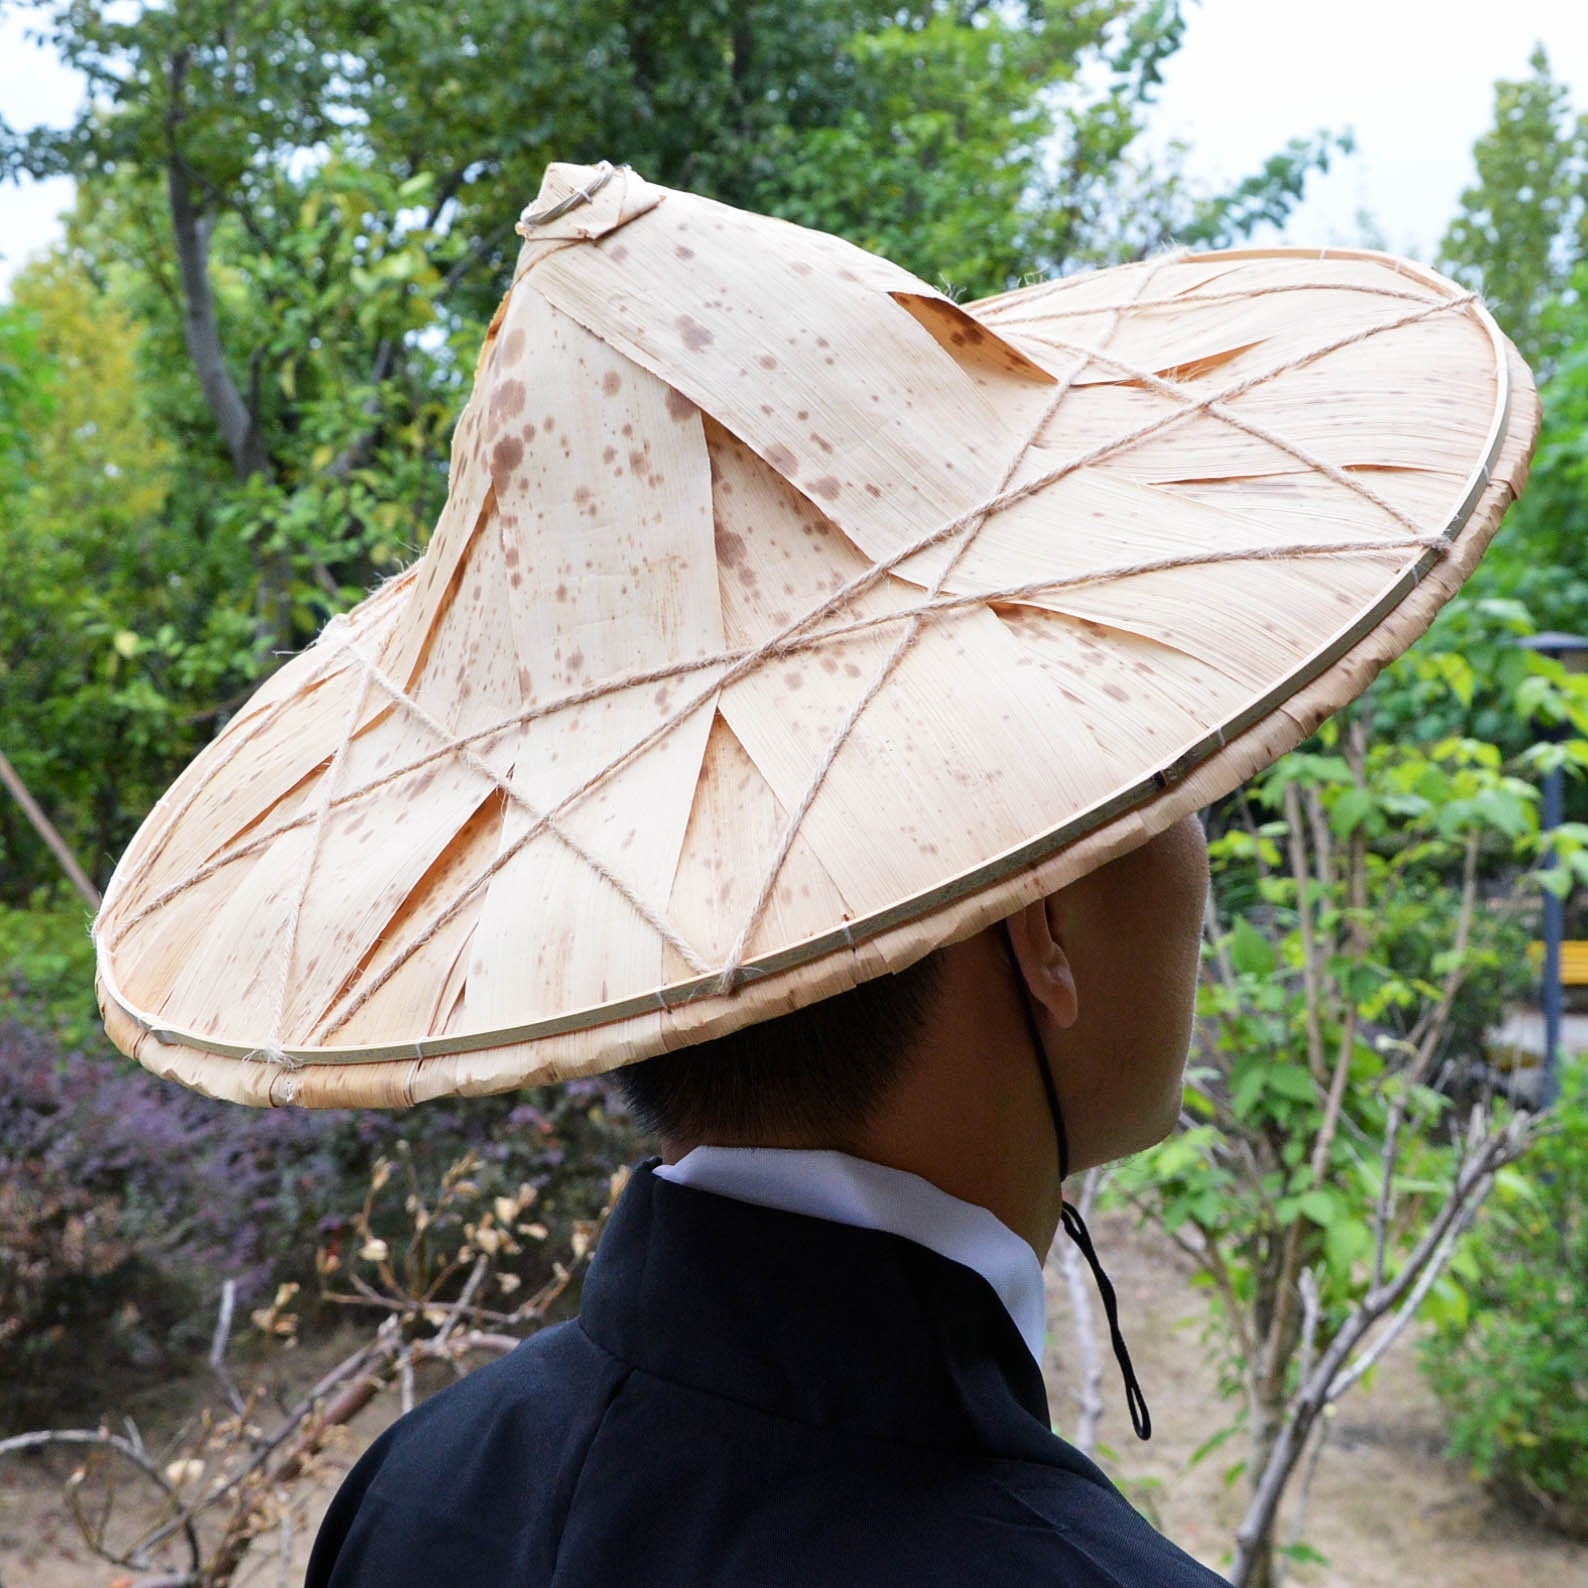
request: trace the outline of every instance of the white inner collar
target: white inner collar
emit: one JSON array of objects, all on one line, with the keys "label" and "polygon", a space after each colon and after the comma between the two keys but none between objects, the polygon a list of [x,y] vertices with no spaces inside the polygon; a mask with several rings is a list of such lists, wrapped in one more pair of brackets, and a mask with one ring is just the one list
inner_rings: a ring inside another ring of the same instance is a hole
[{"label": "white inner collar", "polygon": [[1040,1368],[1046,1331],[1046,1302],[1042,1267],[1030,1245],[985,1208],[956,1198],[919,1176],[836,1151],[704,1146],[695,1148],[675,1164],[658,1166],[654,1173],[666,1180],[749,1203],[899,1235],[980,1273],[994,1289]]}]

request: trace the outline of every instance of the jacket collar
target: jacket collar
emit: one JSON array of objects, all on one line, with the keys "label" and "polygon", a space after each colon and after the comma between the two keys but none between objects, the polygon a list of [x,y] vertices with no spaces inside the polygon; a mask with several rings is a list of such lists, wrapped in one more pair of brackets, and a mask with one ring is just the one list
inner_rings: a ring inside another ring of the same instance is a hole
[{"label": "jacket collar", "polygon": [[871,1437],[1063,1466],[1106,1484],[1094,1465],[1050,1433],[1042,1375],[997,1296],[980,1274],[899,1236],[737,1201],[661,1179],[647,1163],[634,1174],[609,1223],[584,1288],[580,1322],[595,1342],[636,1369],[779,1416]]},{"label": "jacket collar", "polygon": [[976,1271],[991,1284],[1040,1367],[1045,1344],[1046,1310],[1043,1270],[1031,1246],[987,1209],[952,1195],[918,1175],[835,1150],[746,1147],[697,1146],[674,1164],[657,1166],[656,1177],[744,1201],[853,1226],[889,1231]]}]

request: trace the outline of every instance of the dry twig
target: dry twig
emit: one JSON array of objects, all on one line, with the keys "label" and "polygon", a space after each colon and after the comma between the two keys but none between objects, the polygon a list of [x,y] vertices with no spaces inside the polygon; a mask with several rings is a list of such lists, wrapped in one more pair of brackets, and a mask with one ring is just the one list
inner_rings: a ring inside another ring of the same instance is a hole
[{"label": "dry twig", "polygon": [[[415,1195],[407,1204],[416,1230],[402,1278],[384,1255],[374,1264],[381,1282],[378,1288],[354,1275],[354,1293],[341,1298],[361,1307],[374,1303],[386,1313],[370,1335],[296,1398],[288,1398],[266,1427],[261,1414],[271,1399],[262,1385],[245,1394],[226,1362],[237,1298],[231,1281],[223,1287],[209,1357],[223,1409],[209,1411],[182,1430],[158,1458],[147,1450],[134,1426],[125,1435],[98,1429],[43,1429],[0,1441],[0,1457],[48,1447],[79,1448],[126,1463],[159,1492],[166,1513],[129,1545],[111,1544],[109,1527],[126,1505],[125,1489],[108,1480],[93,1511],[84,1504],[82,1469],[68,1482],[67,1505],[86,1543],[100,1557],[124,1569],[148,1574],[134,1588],[226,1588],[258,1535],[276,1531],[285,1561],[294,1529],[294,1493],[300,1483],[318,1472],[321,1458],[339,1431],[379,1395],[397,1385],[405,1411],[415,1400],[415,1372],[428,1363],[444,1363],[460,1374],[468,1358],[507,1354],[545,1323],[592,1249],[597,1226],[576,1228],[570,1260],[553,1264],[550,1277],[512,1310],[485,1306],[477,1299],[498,1269],[498,1258],[522,1250],[505,1231],[534,1197],[526,1186],[517,1199],[499,1198],[495,1211],[463,1224],[464,1245],[438,1253],[424,1244],[439,1209],[472,1193],[465,1164],[443,1177],[441,1199],[431,1208]],[[283,1287],[274,1304],[254,1314],[271,1339],[291,1338],[295,1321],[283,1314],[295,1287]],[[183,1543],[186,1565],[174,1568],[157,1560],[157,1552],[177,1538]],[[440,1300],[443,1287],[459,1272],[467,1272],[455,1300]],[[373,1193],[359,1222],[368,1242]],[[340,1260],[322,1253],[322,1272],[335,1272]]]}]

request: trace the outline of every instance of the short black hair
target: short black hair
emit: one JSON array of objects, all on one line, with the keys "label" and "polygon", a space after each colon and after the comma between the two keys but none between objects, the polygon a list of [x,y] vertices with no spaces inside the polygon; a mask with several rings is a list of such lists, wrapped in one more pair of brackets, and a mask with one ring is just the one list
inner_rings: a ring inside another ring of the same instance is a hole
[{"label": "short black hair", "polygon": [[701,1044],[623,1067],[613,1077],[640,1126],[665,1138],[688,1142],[822,1141],[846,1132],[865,1120],[898,1077],[930,1011],[939,981],[939,956],[934,953],[895,974],[885,974],[829,998]]}]

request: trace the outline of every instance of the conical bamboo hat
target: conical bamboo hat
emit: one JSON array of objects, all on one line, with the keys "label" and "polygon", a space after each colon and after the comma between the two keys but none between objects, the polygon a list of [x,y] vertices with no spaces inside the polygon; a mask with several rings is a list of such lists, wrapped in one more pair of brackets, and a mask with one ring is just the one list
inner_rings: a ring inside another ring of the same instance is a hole
[{"label": "conical bamboo hat", "polygon": [[650,185],[626,170],[554,166],[522,230],[527,240],[454,438],[449,498],[426,554],[275,674],[156,806],[118,867],[97,926],[102,1006],[114,1040],[158,1073],[248,1104],[394,1105],[599,1071],[762,1019],[901,966],[1042,896],[1226,792],[1299,741],[1422,632],[1476,561],[1522,481],[1538,418],[1529,375],[1474,298],[1431,272],[1378,254],[1257,250],[1155,260],[960,306],[893,265],[828,236]]}]

